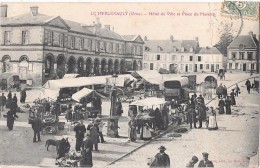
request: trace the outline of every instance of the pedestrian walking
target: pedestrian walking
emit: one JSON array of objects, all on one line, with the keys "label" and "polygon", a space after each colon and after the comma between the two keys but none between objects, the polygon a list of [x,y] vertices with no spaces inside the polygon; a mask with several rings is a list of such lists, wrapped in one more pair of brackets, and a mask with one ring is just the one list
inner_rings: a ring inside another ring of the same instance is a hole
[{"label": "pedestrian walking", "polygon": [[251,82],[247,79],[246,83],[245,84],[247,88],[248,94],[250,94],[251,84]]},{"label": "pedestrian walking", "polygon": [[240,93],[240,89],[237,83],[234,89],[235,95],[237,98]]},{"label": "pedestrian walking", "polygon": [[220,84],[217,88],[216,90],[219,100],[222,96],[223,92],[223,87],[221,82]]},{"label": "pedestrian walking", "polygon": [[129,129],[129,138],[131,142],[135,142],[137,138],[137,131],[136,130],[137,124],[134,116],[133,115],[128,123]]},{"label": "pedestrian walking", "polygon": [[199,157],[193,156],[191,160],[190,159],[189,163],[186,164],[186,168],[194,168],[195,164],[199,161],[198,158]]},{"label": "pedestrian walking", "polygon": [[93,119],[91,119],[91,123],[87,126],[87,130],[89,134],[92,141],[93,145],[95,149],[95,151],[98,151],[99,135],[99,133],[98,126],[95,124]]},{"label": "pedestrian walking", "polygon": [[156,154],[153,161],[150,165],[150,168],[170,168],[170,156],[169,158],[168,154],[165,153],[166,148],[163,146],[161,146],[158,148],[160,152]]},{"label": "pedestrian walking", "polygon": [[225,112],[225,108],[224,110],[225,104],[225,103],[223,99],[221,98],[219,101],[218,105],[219,109],[219,114],[224,114]]},{"label": "pedestrian walking", "polygon": [[3,92],[2,95],[0,97],[0,119],[1,117],[1,112],[4,112],[6,103],[7,101],[5,96]]},{"label": "pedestrian walking", "polygon": [[197,97],[197,102],[200,102],[201,104],[205,104],[204,99],[201,94],[200,94],[198,98]]},{"label": "pedestrian walking", "polygon": [[196,123],[197,122],[196,119],[197,121],[196,117],[196,115],[197,117],[196,112],[193,106],[191,105],[188,106],[188,112],[187,110],[188,115],[188,119],[187,119],[190,125],[190,129],[192,129],[192,124],[194,124],[194,128],[197,128]]},{"label": "pedestrian walking", "polygon": [[167,105],[164,105],[162,109],[162,115],[163,125],[163,129],[167,129],[169,122],[169,107],[168,109]]},{"label": "pedestrian walking", "polygon": [[230,115],[231,113],[231,109],[232,101],[230,96],[229,95],[225,101],[226,110],[226,114]]},{"label": "pedestrian walking", "polygon": [[208,130],[217,130],[218,128],[216,117],[216,112],[213,108],[212,105],[209,109],[208,124]]},{"label": "pedestrian walking", "polygon": [[236,105],[235,95],[234,90],[233,88],[230,94],[231,99],[231,103],[232,107],[234,105]]},{"label": "pedestrian walking", "polygon": [[33,142],[36,142],[36,137],[37,135],[38,141],[41,141],[40,134],[40,132],[42,128],[42,122],[40,118],[40,114],[37,114],[36,118],[33,120],[32,124],[32,128],[34,132]]},{"label": "pedestrian walking", "polygon": [[199,127],[197,128],[202,128],[202,122],[206,120],[207,116],[206,118],[206,109],[205,105],[203,105],[200,103],[198,103],[197,109],[198,113],[197,111],[198,116],[197,117],[199,121]]},{"label": "pedestrian walking", "polygon": [[86,167],[91,168],[93,166],[92,153],[93,147],[93,143],[91,139],[89,134],[87,134],[86,138],[83,142],[81,148],[81,157],[82,155],[80,162],[80,167]]},{"label": "pedestrian walking", "polygon": [[24,89],[20,91],[20,103],[25,103],[26,97],[27,96],[26,91],[25,89]]},{"label": "pedestrian walking", "polygon": [[105,124],[101,119],[99,114],[98,116],[95,120],[95,123],[99,124],[98,125],[99,135],[100,141],[101,143],[105,143],[102,131],[103,131],[103,128]]},{"label": "pedestrian walking", "polygon": [[12,102],[12,94],[10,90],[7,96],[7,99],[6,108],[10,108],[10,106]]},{"label": "pedestrian walking", "polygon": [[7,126],[9,130],[9,131],[13,130],[14,121],[17,116],[15,115],[14,111],[10,109],[7,113]]},{"label": "pedestrian walking", "polygon": [[203,160],[200,161],[198,167],[214,167],[213,162],[208,159],[208,155],[210,155],[206,152],[204,152],[202,153],[203,157]]},{"label": "pedestrian walking", "polygon": [[224,84],[223,86],[223,98],[226,98],[227,96],[227,88]]},{"label": "pedestrian walking", "polygon": [[76,144],[75,148],[78,153],[80,150],[80,148],[82,144],[84,137],[85,132],[86,134],[86,129],[84,124],[83,123],[83,119],[81,119],[79,124],[78,124],[74,127],[74,131],[77,133],[75,134],[76,140]]}]

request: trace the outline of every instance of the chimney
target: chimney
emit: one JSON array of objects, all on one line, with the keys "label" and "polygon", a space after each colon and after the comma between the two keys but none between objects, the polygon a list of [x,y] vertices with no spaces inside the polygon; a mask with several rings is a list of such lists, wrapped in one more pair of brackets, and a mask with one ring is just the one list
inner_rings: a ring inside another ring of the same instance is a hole
[{"label": "chimney", "polygon": [[36,16],[38,13],[38,6],[33,6],[31,7],[30,8],[30,9],[32,16]]},{"label": "chimney", "polygon": [[174,39],[173,35],[171,35],[170,38],[171,41],[175,40]]},{"label": "chimney", "polygon": [[148,39],[146,35],[144,38],[144,41],[148,41]]},{"label": "chimney", "polygon": [[109,30],[110,30],[110,25],[104,25],[105,28]]},{"label": "chimney", "polygon": [[100,18],[98,16],[96,19],[96,24],[95,25],[100,28],[102,27],[100,26],[102,26],[100,22]]},{"label": "chimney", "polygon": [[195,37],[195,39],[198,43],[199,42],[199,38],[197,37]]},{"label": "chimney", "polygon": [[2,5],[1,6],[1,17],[7,17],[7,11],[8,5],[4,4]]}]

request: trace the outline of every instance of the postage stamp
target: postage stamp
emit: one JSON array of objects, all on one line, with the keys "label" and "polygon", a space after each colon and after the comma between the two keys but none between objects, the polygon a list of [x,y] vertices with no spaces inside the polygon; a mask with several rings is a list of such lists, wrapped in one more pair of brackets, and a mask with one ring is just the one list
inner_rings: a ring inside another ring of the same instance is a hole
[{"label": "postage stamp", "polygon": [[222,7],[221,11],[223,16],[233,16],[242,17],[245,19],[250,19],[257,20],[259,17],[259,3],[257,2],[253,2],[245,1],[247,2],[237,1],[226,1],[222,3]]}]

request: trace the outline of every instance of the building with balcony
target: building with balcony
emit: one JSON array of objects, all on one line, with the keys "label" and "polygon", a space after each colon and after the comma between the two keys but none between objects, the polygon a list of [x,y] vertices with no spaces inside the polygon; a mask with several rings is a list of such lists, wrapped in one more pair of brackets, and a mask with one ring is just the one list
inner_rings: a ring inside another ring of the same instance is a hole
[{"label": "building with balcony", "polygon": [[59,16],[50,16],[38,13],[38,6],[31,7],[28,13],[13,17],[7,17],[8,5],[1,5],[1,35],[0,48],[0,78],[6,78],[13,75],[19,75],[21,82],[25,82],[32,79],[32,86],[40,86],[49,79],[62,78],[65,73],[77,73],[82,76],[97,75],[105,75],[115,73],[124,73],[129,71],[142,69],[143,49],[144,40],[138,35],[118,35],[110,25],[102,26],[98,18],[93,25],[88,25],[64,19]]},{"label": "building with balcony", "polygon": [[246,71],[257,70],[257,65],[259,61],[259,42],[256,38],[256,35],[252,33],[254,32],[249,32],[249,34],[247,35],[240,35],[235,38],[230,44],[227,48],[227,57],[228,55],[227,69],[231,70]]}]

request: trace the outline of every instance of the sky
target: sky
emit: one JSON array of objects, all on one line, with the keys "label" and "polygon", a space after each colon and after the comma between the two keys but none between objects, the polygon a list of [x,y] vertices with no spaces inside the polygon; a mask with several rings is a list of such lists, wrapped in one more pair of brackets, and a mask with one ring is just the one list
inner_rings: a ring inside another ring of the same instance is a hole
[{"label": "sky", "polygon": [[12,17],[18,15],[30,12],[30,6],[39,6],[39,13],[51,16],[60,16],[64,19],[70,20],[90,25],[99,18],[102,25],[111,25],[115,32],[121,35],[141,35],[142,37],[147,36],[148,40],[165,40],[170,39],[171,34],[175,39],[182,40],[191,40],[199,37],[200,46],[212,46],[218,42],[224,22],[225,23],[231,26],[231,31],[235,37],[238,33],[241,26],[241,34],[248,34],[249,31],[253,31],[259,38],[259,20],[248,19],[244,18],[242,23],[241,19],[228,15],[223,15],[221,11],[222,3],[218,2],[210,3],[194,2],[178,3],[174,2],[164,3],[157,2],[151,3],[126,3],[98,2],[100,3],[87,2],[45,3],[46,2],[28,3],[17,2],[15,3],[3,3],[8,5],[8,17]]}]

